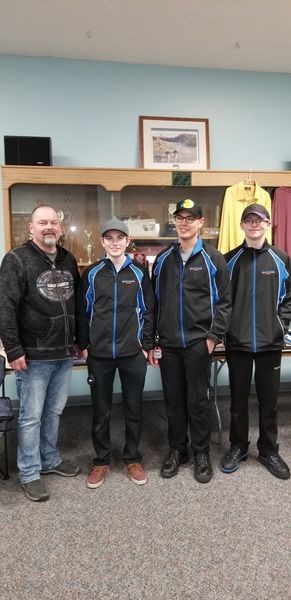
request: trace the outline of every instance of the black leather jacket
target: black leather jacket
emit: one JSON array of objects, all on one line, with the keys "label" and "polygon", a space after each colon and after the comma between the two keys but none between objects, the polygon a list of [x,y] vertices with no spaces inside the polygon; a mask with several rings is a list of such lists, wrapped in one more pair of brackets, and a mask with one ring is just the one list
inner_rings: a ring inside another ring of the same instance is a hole
[{"label": "black leather jacket", "polygon": [[75,295],[79,278],[77,263],[73,255],[62,247],[58,246],[54,265],[47,256],[33,241],[28,241],[23,245],[8,252],[3,259],[0,271],[0,334],[9,363],[23,355],[28,359],[39,360],[56,360],[70,357],[73,349],[75,329]]}]

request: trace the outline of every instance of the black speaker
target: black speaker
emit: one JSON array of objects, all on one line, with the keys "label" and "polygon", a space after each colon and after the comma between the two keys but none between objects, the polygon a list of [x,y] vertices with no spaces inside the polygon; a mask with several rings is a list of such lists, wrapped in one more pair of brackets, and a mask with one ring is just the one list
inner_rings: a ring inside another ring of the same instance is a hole
[{"label": "black speaker", "polygon": [[52,166],[51,138],[47,137],[10,136],[4,136],[4,145],[5,165],[27,165]]}]

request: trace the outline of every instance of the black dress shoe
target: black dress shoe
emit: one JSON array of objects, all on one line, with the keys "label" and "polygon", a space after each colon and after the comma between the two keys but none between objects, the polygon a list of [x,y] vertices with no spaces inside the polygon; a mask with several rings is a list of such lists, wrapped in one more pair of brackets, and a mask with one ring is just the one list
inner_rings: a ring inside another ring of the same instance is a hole
[{"label": "black dress shoe", "polygon": [[280,456],[280,455],[276,453],[269,456],[265,456],[259,453],[259,460],[269,471],[273,475],[278,478],[286,480],[290,478],[290,471],[288,466],[285,462]]},{"label": "black dress shoe", "polygon": [[239,467],[240,461],[245,461],[248,457],[248,453],[242,450],[236,445],[231,445],[230,447],[222,458],[220,468],[225,473],[231,473],[236,471]]},{"label": "black dress shoe", "polygon": [[213,472],[208,452],[199,452],[194,454],[194,476],[197,481],[201,483],[208,483],[211,479],[213,475]]},{"label": "black dress shoe", "polygon": [[178,473],[179,469],[179,465],[185,463],[189,460],[189,455],[187,450],[183,451],[179,451],[172,448],[169,453],[166,457],[161,467],[160,473],[161,477],[166,478],[170,478],[174,476]]}]

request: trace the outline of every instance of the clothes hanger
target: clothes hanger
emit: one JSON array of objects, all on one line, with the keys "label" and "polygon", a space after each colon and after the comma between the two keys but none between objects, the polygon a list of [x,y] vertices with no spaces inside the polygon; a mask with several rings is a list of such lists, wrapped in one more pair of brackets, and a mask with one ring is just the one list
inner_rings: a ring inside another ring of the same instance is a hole
[{"label": "clothes hanger", "polygon": [[255,187],[255,182],[252,175],[252,170],[250,170],[247,178],[243,180],[243,183],[245,190],[249,190]]}]

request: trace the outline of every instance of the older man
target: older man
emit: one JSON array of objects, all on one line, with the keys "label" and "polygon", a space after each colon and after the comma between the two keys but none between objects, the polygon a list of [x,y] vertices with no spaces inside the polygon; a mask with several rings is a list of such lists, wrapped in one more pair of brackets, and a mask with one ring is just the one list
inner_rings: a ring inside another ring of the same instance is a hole
[{"label": "older man", "polygon": [[66,404],[73,363],[74,326],[75,316],[75,292],[79,277],[76,261],[72,254],[57,244],[61,234],[61,225],[56,211],[51,206],[39,206],[32,213],[29,228],[31,239],[21,246],[14,249],[7,253],[3,260],[0,271],[0,328],[1,336],[10,366],[15,370],[20,405],[18,424],[18,448],[17,457],[21,483],[29,499],[33,501],[43,501],[48,499],[49,495],[40,478],[40,474],[54,473],[68,477],[76,475],[79,470],[75,465],[63,460],[57,447],[57,442],[60,416]]}]

